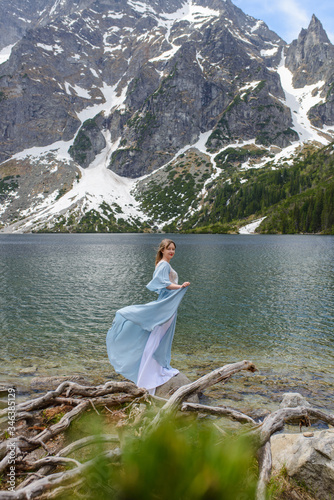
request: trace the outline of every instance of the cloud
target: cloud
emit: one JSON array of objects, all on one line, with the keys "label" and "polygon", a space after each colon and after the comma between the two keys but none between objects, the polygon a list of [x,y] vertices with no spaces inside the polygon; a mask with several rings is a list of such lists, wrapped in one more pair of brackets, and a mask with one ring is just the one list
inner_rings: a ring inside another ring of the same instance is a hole
[{"label": "cloud", "polygon": [[310,21],[312,13],[311,13],[306,9],[308,0],[302,4],[297,0],[281,0],[277,1],[269,0],[233,0],[235,4],[239,6],[246,14],[250,14],[254,17],[265,21],[269,28],[274,31],[288,42],[297,37],[301,29],[307,27]]},{"label": "cloud", "polygon": [[297,38],[302,28],[307,28],[310,22],[313,13],[318,17],[323,24],[332,43],[334,39],[334,17],[332,3],[333,0],[323,0],[317,3],[313,0],[231,0],[247,14],[264,21],[268,26],[272,30],[284,39],[288,43]]},{"label": "cloud", "polygon": [[281,0],[277,5],[278,10],[282,11],[283,13],[287,15],[287,21],[304,26],[309,23],[309,13],[294,0]]},{"label": "cloud", "polygon": [[309,12],[308,12],[295,0],[282,0],[275,5],[277,11],[285,15],[285,37],[289,39],[297,38],[299,33],[302,28],[306,28],[309,24],[311,16]]}]

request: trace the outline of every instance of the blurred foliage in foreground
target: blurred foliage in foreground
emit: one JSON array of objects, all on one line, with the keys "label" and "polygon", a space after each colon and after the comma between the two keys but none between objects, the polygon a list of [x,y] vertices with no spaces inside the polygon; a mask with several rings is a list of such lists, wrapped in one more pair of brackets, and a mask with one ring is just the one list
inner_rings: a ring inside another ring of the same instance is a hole
[{"label": "blurred foliage in foreground", "polygon": [[92,500],[114,499],[123,500],[253,500],[255,496],[258,470],[253,446],[249,439],[231,434],[224,436],[209,422],[187,422],[186,427],[174,422],[166,422],[144,437],[129,437],[125,439],[122,448],[122,463],[112,465],[106,460],[102,459],[89,471],[83,484],[71,495],[66,493],[66,499],[85,498]]}]

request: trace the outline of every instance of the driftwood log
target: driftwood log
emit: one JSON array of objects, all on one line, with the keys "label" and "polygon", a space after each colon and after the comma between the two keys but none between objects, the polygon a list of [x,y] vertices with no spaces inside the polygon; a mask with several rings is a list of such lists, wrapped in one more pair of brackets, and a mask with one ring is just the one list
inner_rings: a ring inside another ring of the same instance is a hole
[{"label": "driftwood log", "polygon": [[[102,456],[112,463],[118,463],[122,453],[119,436],[107,434],[82,438],[55,452],[51,450],[50,440],[63,433],[73,421],[90,408],[100,415],[101,408],[113,413],[113,408],[126,404],[134,408],[137,403],[151,404],[152,401],[159,401],[160,408],[153,419],[142,427],[143,434],[148,433],[162,422],[164,418],[169,417],[179,411],[184,413],[191,412],[229,418],[246,425],[245,432],[253,438],[258,450],[259,476],[257,492],[257,500],[264,500],[266,495],[266,487],[271,475],[272,465],[270,439],[274,433],[283,429],[286,422],[315,418],[334,426],[334,416],[312,407],[282,408],[266,416],[262,422],[255,421],[252,417],[232,408],[224,406],[210,406],[185,402],[188,397],[218,383],[226,383],[234,374],[244,371],[254,372],[257,370],[253,363],[245,360],[237,363],[226,365],[213,371],[193,382],[180,388],[167,400],[148,395],[146,390],[139,388],[131,382],[109,382],[97,387],[81,385],[67,380],[59,385],[57,389],[48,392],[42,396],[16,405],[16,422],[26,422],[26,428],[34,422],[36,413],[44,409],[57,407],[70,409],[62,417],[58,423],[53,424],[34,435],[22,432],[13,438],[3,440],[0,444],[0,473],[5,473],[10,467],[11,451],[15,449],[17,470],[26,477],[14,490],[0,490],[0,500],[50,499],[82,483],[86,471]],[[119,446],[83,463],[68,456],[73,452],[100,442],[118,444]],[[47,454],[44,458],[30,459],[29,454],[38,448],[43,448]],[[73,468],[60,472],[55,472],[60,465]],[[6,418],[7,410],[0,410],[0,418]]]}]

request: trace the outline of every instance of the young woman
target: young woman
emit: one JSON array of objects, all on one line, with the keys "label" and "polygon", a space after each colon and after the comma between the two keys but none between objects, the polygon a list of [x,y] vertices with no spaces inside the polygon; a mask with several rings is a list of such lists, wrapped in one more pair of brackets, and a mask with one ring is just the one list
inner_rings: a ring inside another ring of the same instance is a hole
[{"label": "young woman", "polygon": [[157,387],[165,383],[179,371],[170,367],[172,341],[174,336],[177,312],[178,307],[190,283],[185,281],[182,285],[178,285],[178,274],[171,268],[170,261],[174,257],[176,245],[171,239],[164,239],[160,244],[156,257],[156,265],[152,280],[148,283],[147,288],[152,291],[158,293],[158,300],[146,304],[129,306],[117,311],[112,325],[107,334],[107,350],[109,359],[115,370],[141,387],[146,388],[150,394],[154,394]]}]

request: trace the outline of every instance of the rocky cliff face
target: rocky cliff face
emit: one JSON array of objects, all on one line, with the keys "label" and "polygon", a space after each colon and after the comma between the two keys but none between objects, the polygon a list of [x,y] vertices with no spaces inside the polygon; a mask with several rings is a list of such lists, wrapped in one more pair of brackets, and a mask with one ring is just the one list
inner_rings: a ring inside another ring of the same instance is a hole
[{"label": "rocky cliff face", "polygon": [[38,26],[42,26],[48,24],[51,20],[57,16],[64,16],[81,10],[91,4],[93,0],[11,0],[11,2],[1,1],[0,18],[0,50],[9,45],[14,44],[20,40],[28,30],[34,29]]},{"label": "rocky cliff face", "polygon": [[302,30],[297,40],[293,41],[287,50],[286,59],[286,65],[293,74],[293,83],[296,88],[302,88],[307,85],[311,85],[321,81],[323,82],[321,93],[322,101],[315,106],[311,107],[309,113],[309,117],[313,125],[321,128],[324,125],[333,125],[334,119],[334,91],[333,87],[334,73],[334,47],[331,43],[320,21],[313,15],[308,28]]},{"label": "rocky cliff face", "polygon": [[[93,179],[90,197],[99,198],[93,209],[101,213],[100,205],[105,199],[106,182],[110,183],[107,193],[114,192],[115,183],[120,182],[128,194],[121,199],[107,197],[110,211],[114,202],[118,206],[115,217],[135,217],[129,208],[139,202],[129,193],[134,181],[116,180],[118,175],[132,179],[151,174],[191,148],[199,150],[198,162],[206,154],[216,175],[225,148],[251,144],[269,157],[305,139],[325,144],[331,139],[329,127],[334,124],[333,91],[333,47],[319,21],[313,16],[309,27],[289,47],[262,22],[245,14],[229,0],[148,0],[144,2],[111,0],[86,0],[68,1],[32,0],[24,4],[13,2],[6,35],[0,41],[3,45],[18,40],[8,60],[0,65],[0,176],[8,175],[9,167],[21,171],[13,189],[6,189],[8,203],[16,197],[15,214],[7,208],[2,208],[2,222],[7,223],[20,216],[20,202],[25,209],[28,205],[22,164],[31,164],[36,175],[28,174],[38,186],[38,166],[49,151],[50,168],[71,168],[72,187],[77,189],[74,171],[81,171],[80,217],[93,208],[91,203],[82,201],[88,196],[84,179]],[[54,214],[63,215],[73,210],[66,182],[62,180],[50,205],[54,210],[43,221],[51,227]],[[24,13],[20,27],[15,21],[19,7]],[[50,193],[43,191],[44,202]]]},{"label": "rocky cliff face", "polygon": [[326,80],[333,75],[334,48],[329,39],[320,21],[313,15],[310,23],[308,29],[302,29],[297,40],[294,40],[287,49],[286,60],[286,65],[292,72],[294,76],[293,81],[295,87],[300,88],[306,85],[314,84],[320,80]]},{"label": "rocky cliff face", "polygon": [[[268,90],[279,98],[284,96],[278,77],[266,68],[267,60],[260,55],[266,47],[278,49],[283,42],[266,27],[245,15],[230,2],[214,2],[211,7],[191,3],[171,2],[163,13],[162,2],[153,2],[138,10],[130,2],[124,5],[116,2],[96,2],[79,14],[59,15],[45,26],[29,31],[13,50],[10,60],[1,67],[2,85],[2,102],[0,130],[5,138],[1,160],[14,153],[28,147],[43,146],[60,140],[67,141],[73,138],[82,121],[78,115],[84,109],[105,102],[104,116],[108,119],[113,137],[120,138],[123,146],[111,157],[110,168],[122,175],[136,177],[157,168],[169,159],[181,148],[196,141],[200,133],[216,127],[221,117],[246,82],[264,81]],[[119,119],[119,107],[110,113],[107,106],[106,92],[110,92],[110,86],[114,87],[114,99],[121,97],[123,119]],[[275,136],[289,128],[291,120],[282,113],[283,121],[276,127]],[[246,103],[238,111],[248,122],[253,120]],[[248,130],[247,138],[257,134],[259,126],[254,130]],[[231,124],[231,138],[235,138],[233,122]],[[94,145],[88,157],[99,148]],[[66,12],[66,2],[61,9]]]}]

